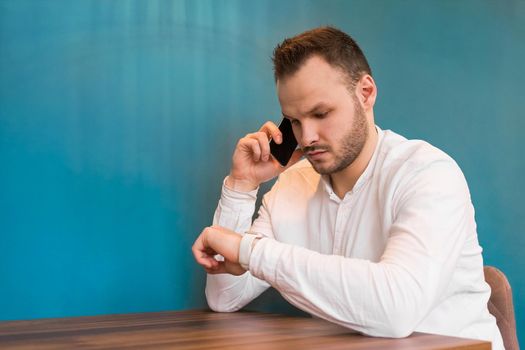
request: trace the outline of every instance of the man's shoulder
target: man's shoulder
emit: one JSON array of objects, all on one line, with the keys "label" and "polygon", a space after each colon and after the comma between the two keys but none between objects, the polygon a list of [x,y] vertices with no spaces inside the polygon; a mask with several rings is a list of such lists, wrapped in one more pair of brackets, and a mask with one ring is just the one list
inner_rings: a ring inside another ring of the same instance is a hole
[{"label": "man's shoulder", "polygon": [[443,151],[427,142],[422,140],[409,140],[391,131],[385,131],[375,169],[375,175],[378,181],[388,186],[397,186],[404,184],[410,188],[414,185],[414,181],[439,186],[451,186],[455,183],[462,188],[466,188],[466,181],[463,172],[453,158]]},{"label": "man's shoulder", "polygon": [[390,130],[385,130],[381,147],[378,156],[378,160],[382,168],[392,168],[397,169],[403,167],[408,167],[414,169],[425,167],[436,162],[446,162],[451,164],[457,166],[454,160],[446,153],[440,149],[425,141],[417,139],[408,139]]},{"label": "man's shoulder", "polygon": [[282,185],[304,188],[305,186],[311,188],[316,188],[318,184],[320,179],[320,175],[315,171],[310,163],[305,159],[303,159],[298,162],[283,172],[279,177],[278,181]]}]

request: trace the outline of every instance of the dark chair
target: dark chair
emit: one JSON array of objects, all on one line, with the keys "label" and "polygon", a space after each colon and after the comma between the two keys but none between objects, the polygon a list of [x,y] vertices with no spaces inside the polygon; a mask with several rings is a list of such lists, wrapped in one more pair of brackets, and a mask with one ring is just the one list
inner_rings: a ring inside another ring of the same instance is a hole
[{"label": "dark chair", "polygon": [[485,279],[491,288],[491,295],[489,299],[488,306],[489,312],[496,318],[498,327],[501,333],[506,350],[519,350],[519,346],[517,338],[515,319],[511,287],[506,277],[503,272],[496,268],[491,266],[484,266],[484,273]]}]

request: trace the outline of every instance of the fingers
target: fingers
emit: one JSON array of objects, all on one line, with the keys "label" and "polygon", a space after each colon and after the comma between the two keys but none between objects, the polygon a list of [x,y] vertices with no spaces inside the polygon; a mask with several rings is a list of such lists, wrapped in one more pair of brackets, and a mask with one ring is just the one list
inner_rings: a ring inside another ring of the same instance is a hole
[{"label": "fingers", "polygon": [[258,132],[253,133],[246,135],[245,140],[246,144],[250,147],[255,162],[261,161],[266,161],[270,160],[270,151],[269,142],[271,138],[278,144],[282,143],[282,134],[278,127],[272,122],[268,120],[261,128]]},{"label": "fingers", "polygon": [[271,160],[269,142],[271,138],[278,144],[282,143],[282,133],[274,123],[268,120],[261,128],[258,132],[248,134],[239,141],[238,147],[240,146],[244,150],[249,152],[254,162],[264,161],[265,162]]},{"label": "fingers", "polygon": [[210,274],[219,274],[228,273],[226,266],[224,262],[220,262],[215,266],[214,266],[211,268],[204,268],[207,273]]},{"label": "fingers", "polygon": [[267,134],[263,132],[255,132],[257,133],[248,134],[242,141],[251,151],[254,162],[264,161],[268,161],[270,158],[270,153],[269,140]]},{"label": "fingers", "polygon": [[210,248],[206,246],[204,237],[205,233],[203,232],[196,240],[192,247],[192,252],[197,263],[204,267],[208,269],[212,269],[217,267],[219,263],[214,257],[217,253]]},{"label": "fingers", "polygon": [[268,138],[270,138],[274,140],[279,145],[282,141],[282,134],[278,127],[272,122],[268,121],[261,127],[260,132],[262,132],[266,134]]},{"label": "fingers", "polygon": [[254,162],[256,162],[260,159],[261,155],[261,149],[257,140],[253,138],[249,137],[249,135],[246,136],[246,137],[240,140],[240,144],[241,146],[245,146],[248,150]]},{"label": "fingers", "polygon": [[247,270],[244,270],[239,264],[233,263],[226,261],[222,262],[219,262],[218,266],[211,268],[212,269],[205,268],[205,271],[209,274],[222,274],[226,273],[239,276],[247,272]]},{"label": "fingers", "polygon": [[[212,226],[204,229],[199,236],[192,247],[192,251],[195,259],[209,274],[213,274],[228,273],[234,275],[240,275],[246,272],[241,266],[238,261],[238,253],[241,239],[240,235],[228,229],[218,226]],[[224,261],[218,261],[215,257],[218,253],[224,257]]]}]

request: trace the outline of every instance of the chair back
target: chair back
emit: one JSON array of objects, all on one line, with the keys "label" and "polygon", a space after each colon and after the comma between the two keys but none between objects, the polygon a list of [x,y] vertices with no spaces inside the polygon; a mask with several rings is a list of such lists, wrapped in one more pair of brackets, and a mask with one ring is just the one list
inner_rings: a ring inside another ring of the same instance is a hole
[{"label": "chair back", "polygon": [[506,350],[519,350],[519,346],[517,338],[515,319],[511,287],[504,273],[498,269],[492,266],[484,266],[484,273],[485,279],[491,288],[491,295],[489,299],[488,306],[489,312],[496,318],[497,324],[502,336],[504,344]]}]

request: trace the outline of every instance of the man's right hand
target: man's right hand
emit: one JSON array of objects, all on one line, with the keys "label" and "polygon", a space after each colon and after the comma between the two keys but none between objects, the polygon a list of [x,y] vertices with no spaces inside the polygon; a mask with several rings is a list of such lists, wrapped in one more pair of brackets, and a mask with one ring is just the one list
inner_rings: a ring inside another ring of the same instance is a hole
[{"label": "man's right hand", "polygon": [[297,162],[304,153],[300,150],[296,150],[286,167],[282,167],[270,154],[269,141],[271,137],[278,145],[282,142],[282,134],[276,125],[272,121],[267,121],[258,132],[249,134],[239,140],[235,149],[232,159],[232,167],[229,175],[226,181],[226,186],[232,189],[245,192],[256,189],[260,184],[270,180]]}]

